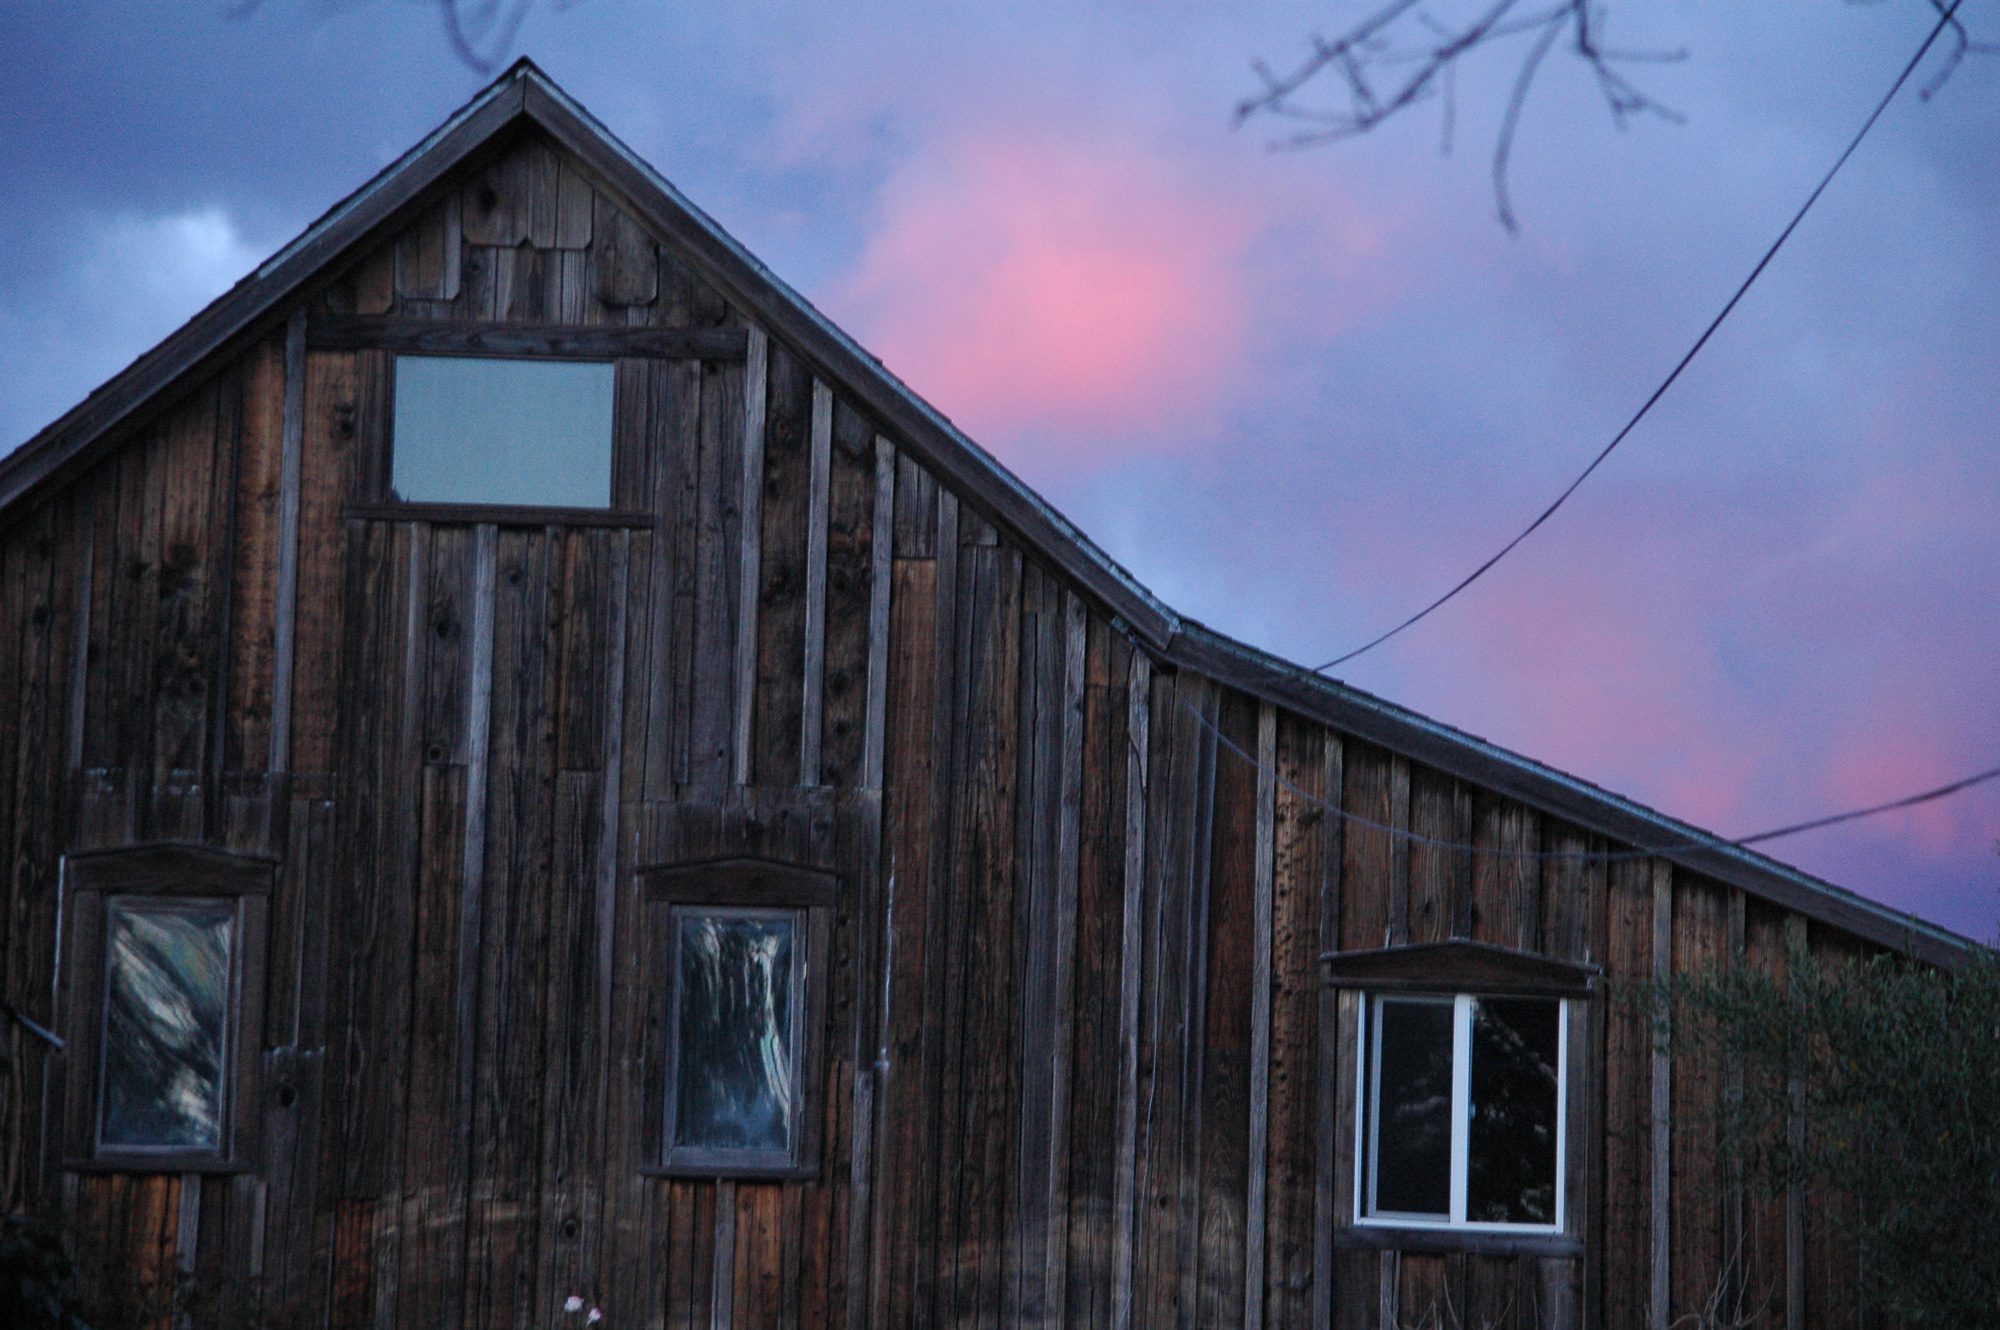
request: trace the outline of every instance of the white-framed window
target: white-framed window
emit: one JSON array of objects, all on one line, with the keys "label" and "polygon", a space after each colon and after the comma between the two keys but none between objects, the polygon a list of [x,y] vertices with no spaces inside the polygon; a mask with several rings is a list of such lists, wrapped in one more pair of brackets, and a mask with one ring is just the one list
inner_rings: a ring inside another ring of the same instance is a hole
[{"label": "white-framed window", "polygon": [[1358,1224],[1519,1233],[1563,1233],[1569,1097],[1569,1002],[1559,997],[1398,992],[1368,994],[1357,1069],[1361,1111],[1357,1147],[1355,1219]]}]

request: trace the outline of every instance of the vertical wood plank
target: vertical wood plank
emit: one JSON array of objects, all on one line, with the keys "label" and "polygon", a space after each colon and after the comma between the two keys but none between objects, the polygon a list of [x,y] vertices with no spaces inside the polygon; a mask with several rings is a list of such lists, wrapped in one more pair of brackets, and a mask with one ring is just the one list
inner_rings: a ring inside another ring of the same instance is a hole
[{"label": "vertical wood plank", "polygon": [[[1652,1114],[1649,1309],[1653,1325],[1664,1326],[1669,1323],[1671,1299],[1671,1177],[1673,1116],[1671,1042],[1663,1014],[1656,1014],[1652,1061],[1651,1096]],[[1652,861],[1652,974],[1657,981],[1671,975],[1674,904],[1674,875],[1671,863]]]},{"label": "vertical wood plank", "polygon": [[887,730],[887,706],[894,557],[894,519],[897,452],[888,438],[877,434],[869,596],[867,676],[861,780],[862,787],[880,789],[884,779],[884,752]]},{"label": "vertical wood plank", "polygon": [[807,548],[805,571],[805,622],[799,784],[810,787],[820,783],[826,631],[827,563],[827,534],[833,417],[833,395],[830,386],[816,379],[813,384],[809,494],[806,518]]},{"label": "vertical wood plank", "polygon": [[408,299],[444,301],[456,300],[460,290],[462,233],[460,196],[454,192],[422,215],[397,237],[395,261],[397,294]]},{"label": "vertical wood plank", "polygon": [[217,750],[223,771],[268,770],[278,549],[286,407],[284,337],[267,337],[247,351],[242,370],[242,399],[233,494],[234,530],[229,550],[230,616],[224,636],[228,658],[225,733]]},{"label": "vertical wood plank", "polygon": [[742,535],[736,647],[734,766],[737,784],[751,780],[751,747],[757,674],[759,582],[761,576],[762,500],[764,485],[768,339],[762,328],[753,326],[747,331],[744,388],[744,430],[739,503]]},{"label": "vertical wood plank", "polygon": [[[1386,752],[1356,743],[1345,748],[1343,762],[1344,785],[1338,802],[1351,819],[1343,822],[1341,932],[1333,950],[1379,948],[1397,939],[1398,922],[1391,898],[1397,894],[1392,885],[1399,862],[1396,852],[1396,802],[1391,781],[1391,758]],[[1406,928],[1407,912],[1401,922]]]},{"label": "vertical wood plank", "polygon": [[822,710],[818,784],[839,788],[865,787],[868,693],[873,607],[874,545],[879,525],[884,538],[890,538],[889,524],[876,522],[875,492],[883,475],[874,457],[875,425],[850,404],[835,397],[826,529]]},{"label": "vertical wood plank", "polygon": [[800,673],[806,629],[805,594],[806,534],[810,463],[812,375],[805,363],[781,343],[770,348],[762,453],[762,532],[759,555],[754,736],[750,762],[752,783],[775,786],[796,785],[802,730]]},{"label": "vertical wood plank", "polygon": [[1150,657],[1135,651],[1127,691],[1126,790],[1121,951],[1126,960],[1121,976],[1119,1007],[1119,1072],[1117,1086],[1116,1167],[1113,1208],[1112,1278],[1112,1325],[1115,1330],[1131,1330],[1133,1325],[1137,1211],[1139,1203],[1137,1141],[1138,1128],[1145,900],[1148,871],[1146,829],[1151,824],[1147,805],[1150,785],[1152,671]]},{"label": "vertical wood plank", "polygon": [[737,1283],[738,1187],[734,1181],[725,1179],[714,1185],[715,1208],[710,1330],[732,1330],[735,1310],[735,1292]]},{"label": "vertical wood plank", "polygon": [[[1318,1103],[1333,1106],[1333,1111],[1319,1113],[1315,1169],[1313,1258],[1314,1324],[1333,1325],[1336,1305],[1349,1306],[1352,1291],[1336,1271],[1333,1233],[1341,1215],[1351,1214],[1354,1193],[1352,1144],[1355,1138],[1355,1089],[1344,1069],[1354,1066],[1358,1031],[1358,994],[1338,992],[1322,985],[1318,987],[1318,1016],[1315,1066]],[[1321,784],[1329,815],[1323,818],[1322,872],[1318,884],[1319,952],[1340,950],[1345,930],[1346,896],[1344,876],[1347,821],[1336,812],[1344,808],[1346,750],[1339,737],[1322,733]]]},{"label": "vertical wood plank", "polygon": [[1320,1124],[1333,1116],[1333,1100],[1321,1098],[1318,1070],[1320,1039],[1321,882],[1330,816],[1323,807],[1325,736],[1317,725],[1282,714],[1276,724],[1271,817],[1272,903],[1268,1091],[1268,1208],[1265,1319],[1274,1326],[1306,1325],[1315,1314],[1315,1211],[1320,1202]]},{"label": "vertical wood plank", "polygon": [[284,347],[284,390],[277,528],[277,562],[273,632],[268,770],[276,774],[290,771],[292,702],[301,504],[301,476],[306,380],[305,311],[302,306],[294,309],[287,320]]},{"label": "vertical wood plank", "polygon": [[1051,1071],[1052,1101],[1050,1116],[1053,1137],[1048,1154],[1045,1209],[1046,1233],[1043,1320],[1060,1324],[1068,1303],[1068,1195],[1071,1167],[1069,1130],[1072,1055],[1075,1030],[1082,788],[1085,777],[1084,735],[1087,640],[1086,609],[1074,591],[1060,590],[1063,648],[1060,706],[1060,766],[1056,836],[1054,954],[1055,1029]]},{"label": "vertical wood plank", "polygon": [[1246,1330],[1262,1330],[1265,1308],[1271,1060],[1272,976],[1274,955],[1275,785],[1277,768],[1276,711],[1267,701],[1258,706],[1254,863],[1249,1120],[1246,1239],[1243,1322]]},{"label": "vertical wood plank", "polygon": [[[1722,1110],[1722,1067],[1715,1052],[1694,1040],[1680,1040],[1674,1051],[1670,1113],[1672,1204],[1672,1312],[1681,1317],[1713,1304],[1726,1311],[1733,1307],[1727,1292],[1733,1265],[1723,1245],[1725,1196],[1715,1123]],[[1674,884],[1674,915],[1672,919],[1672,970],[1678,974],[1717,974],[1728,961],[1728,904],[1721,889],[1683,873]]]},{"label": "vertical wood plank", "polygon": [[[1786,1280],[1785,1313],[1788,1330],[1802,1330],[1807,1324],[1807,1215],[1808,1193],[1801,1180],[1790,1183],[1786,1196]],[[1788,1079],[1788,1112],[1786,1128],[1789,1146],[1797,1157],[1806,1145],[1806,1085],[1803,1070],[1795,1069]],[[1788,958],[1806,954],[1808,932],[1805,918],[1789,912],[1782,923],[1783,939]],[[1787,984],[1796,984],[1787,966]]]},{"label": "vertical wood plank", "polygon": [[[1647,1324],[1650,1262],[1650,1201],[1653,1160],[1650,1109],[1653,1042],[1650,1013],[1641,1002],[1607,1003],[1603,1086],[1605,1162],[1601,1178],[1603,1219],[1601,1259],[1603,1266],[1601,1323],[1606,1327]],[[1607,882],[1605,967],[1612,991],[1630,992],[1642,989],[1654,971],[1652,867],[1644,860],[1625,859],[1612,862]]]},{"label": "vertical wood plank", "polygon": [[1453,778],[1425,767],[1412,772],[1410,784],[1410,830],[1417,839],[1410,845],[1409,940],[1414,943],[1438,942],[1453,936],[1472,936],[1472,852],[1460,847],[1472,844],[1472,797],[1470,791]]}]

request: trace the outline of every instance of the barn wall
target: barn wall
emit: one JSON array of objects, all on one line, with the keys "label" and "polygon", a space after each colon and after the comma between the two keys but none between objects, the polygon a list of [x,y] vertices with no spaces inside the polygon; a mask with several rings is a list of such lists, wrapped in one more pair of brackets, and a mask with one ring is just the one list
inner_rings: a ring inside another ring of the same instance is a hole
[{"label": "barn wall", "polygon": [[[1379,1251],[1342,1242],[1358,1006],[1319,985],[1321,951],[1466,936],[1604,966],[1615,986],[1702,963],[1777,967],[1804,921],[1657,861],[1528,856],[1619,847],[1518,803],[1148,657],[1106,615],[925,470],[795,352],[674,259],[571,163],[535,141],[488,162],[68,485],[0,531],[0,993],[33,1018],[64,1028],[56,939],[63,852],[172,838],[275,856],[258,1168],[229,1177],[66,1172],[47,1124],[63,1120],[61,1062],[19,1035],[3,1105],[6,1201],[66,1217],[102,1290],[194,1273],[231,1307],[312,1325],[554,1326],[575,1292],[622,1324],[1100,1326],[1644,1325],[1740,1285],[1776,1324],[1844,1325],[1855,1258],[1797,1198],[1757,1198],[1721,1171],[1711,1132],[1727,1069],[1662,1058],[1643,1013],[1612,1001],[1592,1008],[1579,1189],[1587,1257]],[[637,1173],[648,977],[632,869],[724,853],[768,853],[840,872],[821,1096],[821,1176],[812,1182],[664,1180]],[[619,361],[619,481],[637,520],[602,527],[367,516],[386,421],[390,357],[318,336],[325,316],[722,331],[705,352]],[[1829,956],[1854,945],[1815,927],[1812,945]],[[1426,848],[1377,826],[1476,847]]]}]

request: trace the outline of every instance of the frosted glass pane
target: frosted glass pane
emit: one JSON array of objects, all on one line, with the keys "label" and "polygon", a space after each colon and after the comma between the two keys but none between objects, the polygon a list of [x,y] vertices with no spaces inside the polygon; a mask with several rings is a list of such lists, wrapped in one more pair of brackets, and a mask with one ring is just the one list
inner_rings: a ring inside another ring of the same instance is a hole
[{"label": "frosted glass pane", "polygon": [[1449,1002],[1384,1000],[1379,1007],[1379,1075],[1375,1096],[1376,1128],[1374,1212],[1445,1217],[1450,1212],[1451,1112],[1453,1065],[1453,1007]]},{"label": "frosted glass pane", "polygon": [[109,912],[106,976],[106,1004],[100,1142],[110,1147],[216,1149],[221,1148],[226,1038],[234,916],[229,905],[150,907],[114,903]]},{"label": "frosted glass pane", "polygon": [[1559,1012],[1556,1000],[1481,998],[1476,1004],[1472,1033],[1467,1218],[1475,1222],[1554,1224],[1555,1215],[1559,1040]]},{"label": "frosted glass pane", "polygon": [[682,1147],[784,1152],[789,1149],[794,1096],[791,998],[795,981],[793,925],[790,917],[687,913],[681,916],[678,934],[678,1073],[675,1144]]},{"label": "frosted glass pane", "polygon": [[404,501],[605,508],[610,503],[614,367],[610,363],[458,357],[401,356],[397,358],[392,465],[394,491]]}]

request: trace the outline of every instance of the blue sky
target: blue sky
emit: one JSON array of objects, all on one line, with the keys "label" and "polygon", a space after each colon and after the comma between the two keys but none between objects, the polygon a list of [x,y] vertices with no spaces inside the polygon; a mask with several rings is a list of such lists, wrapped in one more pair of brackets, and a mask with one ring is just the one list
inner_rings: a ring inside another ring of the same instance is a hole
[{"label": "blue sky", "polygon": [[[509,54],[529,53],[632,146],[1183,612],[1296,659],[1325,660],[1394,622],[1452,582],[1538,512],[1644,399],[1773,238],[1929,28],[1923,0],[1612,0],[1609,31],[1618,44],[1689,48],[1688,61],[1635,72],[1686,124],[1644,119],[1619,132],[1582,68],[1552,60],[1526,108],[1513,170],[1520,235],[1495,225],[1487,162],[1511,59],[1465,71],[1452,156],[1429,109],[1358,143],[1305,152],[1268,152],[1268,130],[1229,123],[1258,56],[1280,65],[1366,11],[1356,4],[712,5],[589,0],[532,12]],[[2000,762],[2000,479],[1993,425],[2000,412],[2000,57],[1973,57],[1934,98],[1901,97],[1701,360],[1561,514],[1467,596],[1342,673],[1351,682],[1730,836],[1895,796]],[[239,19],[219,0],[159,6],[15,0],[0,18],[0,451],[30,436],[416,140],[485,81],[451,56],[434,7],[416,0],[269,0]],[[1982,938],[2000,917],[2000,790],[1771,846],[1809,871]],[[2000,36],[2000,0],[1965,0],[1974,30]]]}]

